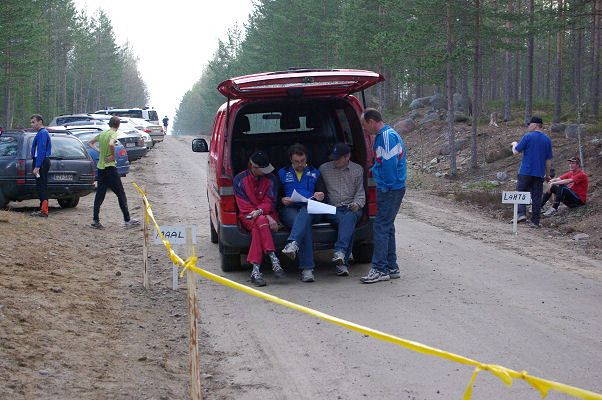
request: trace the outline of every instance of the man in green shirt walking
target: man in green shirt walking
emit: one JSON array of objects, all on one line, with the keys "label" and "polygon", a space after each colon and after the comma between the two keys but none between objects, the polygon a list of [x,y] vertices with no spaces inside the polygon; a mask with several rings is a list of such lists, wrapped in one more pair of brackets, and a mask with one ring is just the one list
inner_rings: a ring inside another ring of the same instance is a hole
[{"label": "man in green shirt walking", "polygon": [[114,115],[109,121],[109,125],[110,129],[102,132],[89,142],[89,145],[99,151],[99,159],[97,164],[98,174],[98,185],[94,201],[93,222],[90,226],[99,230],[104,228],[99,219],[100,207],[104,200],[106,193],[108,187],[116,194],[124,219],[124,223],[126,227],[139,225],[139,221],[135,219],[131,219],[128,208],[126,195],[118,172],[116,167],[115,154],[115,145],[117,138],[117,131],[120,125],[120,118]]}]

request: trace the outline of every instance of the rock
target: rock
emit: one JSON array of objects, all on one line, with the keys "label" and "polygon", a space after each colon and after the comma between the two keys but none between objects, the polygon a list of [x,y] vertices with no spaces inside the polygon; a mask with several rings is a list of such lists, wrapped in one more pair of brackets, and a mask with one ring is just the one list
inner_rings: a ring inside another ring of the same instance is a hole
[{"label": "rock", "polygon": [[489,183],[496,187],[500,185],[500,182],[496,180],[491,180],[493,181],[489,181]]},{"label": "rock", "polygon": [[565,129],[566,129],[566,125],[561,123],[552,123],[550,127],[550,131],[554,133],[564,133]]},{"label": "rock", "polygon": [[[454,144],[456,150],[457,150],[463,147],[467,144],[468,140],[469,139],[463,138],[461,139],[457,139]],[[451,151],[449,144],[450,143],[446,143],[441,146],[441,148],[439,152],[440,155],[448,155],[452,152]]]},{"label": "rock", "polygon": [[[454,122],[466,122],[468,121],[468,117],[464,112],[460,111],[454,111]],[[447,120],[447,115],[446,118]]]},{"label": "rock", "polygon": [[442,95],[437,93],[430,97],[431,103],[431,107],[435,110],[443,109],[447,109],[447,98]]},{"label": "rock", "polygon": [[440,120],[438,113],[434,112],[430,112],[426,114],[419,123],[420,124],[424,124]]},{"label": "rock", "polygon": [[439,159],[436,157],[432,159],[429,163],[430,164],[435,164],[439,162]]},{"label": "rock", "polygon": [[139,358],[138,357],[138,361],[144,362],[142,361],[147,361],[147,356],[143,356]]},{"label": "rock", "polygon": [[50,256],[57,256],[57,254],[51,251],[48,253]]},{"label": "rock", "polygon": [[415,110],[419,108],[423,108],[426,107],[421,100],[422,99],[417,98],[412,101],[409,107],[410,107],[411,110]]},{"label": "rock", "polygon": [[204,379],[212,379],[213,377],[213,375],[211,374],[204,373],[203,376]]},{"label": "rock", "polygon": [[121,271],[116,271],[115,274],[117,276],[121,276],[122,272],[121,274]]},{"label": "rock", "polygon": [[439,172],[435,173],[435,176],[439,178],[440,177],[442,177],[446,175],[445,173],[444,173]]},{"label": "rock", "polygon": [[497,172],[496,175],[496,179],[499,181],[503,182],[508,180],[509,178],[508,174],[504,171],[500,172]]},{"label": "rock", "polygon": [[49,375],[49,371],[47,370],[39,370],[38,373],[43,376],[47,376]]},{"label": "rock", "polygon": [[583,233],[579,233],[579,234],[574,235],[572,239],[576,241],[588,239],[590,236],[587,234]]},{"label": "rock", "polygon": [[402,120],[395,124],[393,128],[400,134],[406,134],[414,130],[417,126],[413,119],[409,118],[407,119]]},{"label": "rock", "polygon": [[461,111],[466,114],[470,114],[471,110],[471,102],[470,98],[458,92],[456,92],[453,96],[453,98],[454,108],[459,111]]},{"label": "rock", "polygon": [[585,130],[583,126],[584,125],[573,124],[571,124],[566,126],[566,128],[564,132],[567,139],[577,139],[579,131],[580,133],[581,131],[581,136],[583,137]]},{"label": "rock", "polygon": [[602,141],[598,138],[595,138],[591,140],[592,145],[593,144],[597,144],[601,142]]},{"label": "rock", "polygon": [[417,119],[421,117],[421,114],[417,111],[416,110],[412,111],[409,115],[409,119],[410,118],[414,120]]},{"label": "rock", "polygon": [[52,291],[55,293],[62,293],[63,291],[61,287],[52,287],[51,290]]}]

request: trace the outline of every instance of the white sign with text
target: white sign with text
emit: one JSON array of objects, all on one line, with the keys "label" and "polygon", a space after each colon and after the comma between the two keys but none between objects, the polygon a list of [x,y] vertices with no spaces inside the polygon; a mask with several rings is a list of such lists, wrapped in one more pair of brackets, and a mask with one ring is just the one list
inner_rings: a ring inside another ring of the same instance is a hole
[{"label": "white sign with text", "polygon": [[[177,225],[173,226],[160,226],[161,232],[171,245],[183,245],[187,244],[187,238],[186,234],[187,226],[181,225]],[[196,226],[191,226],[192,230],[192,243],[197,245],[196,232]],[[162,244],[161,239],[155,228],[154,235],[154,244]]]},{"label": "white sign with text", "polygon": [[508,191],[504,191],[502,194],[502,203],[507,204],[531,204],[531,196],[530,192]]}]

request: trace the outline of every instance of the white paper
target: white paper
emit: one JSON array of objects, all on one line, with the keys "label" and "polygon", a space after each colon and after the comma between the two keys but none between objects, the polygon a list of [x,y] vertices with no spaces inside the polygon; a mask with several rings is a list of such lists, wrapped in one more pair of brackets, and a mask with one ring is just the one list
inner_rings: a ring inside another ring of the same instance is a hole
[{"label": "white paper", "polygon": [[310,200],[312,199],[308,200],[308,204],[307,208],[308,214],[336,214],[336,207],[331,205],[312,200]]},{"label": "white paper", "polygon": [[305,197],[301,195],[294,189],[292,194],[291,197],[291,201],[296,202],[296,203],[299,202],[307,203],[308,201],[309,200]]}]

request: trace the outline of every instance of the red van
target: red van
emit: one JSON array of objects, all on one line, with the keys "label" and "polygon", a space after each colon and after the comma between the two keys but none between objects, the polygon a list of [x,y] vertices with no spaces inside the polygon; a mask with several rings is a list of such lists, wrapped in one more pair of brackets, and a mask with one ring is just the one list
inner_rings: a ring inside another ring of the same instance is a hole
[{"label": "red van", "polygon": [[[237,208],[232,185],[234,176],[247,168],[248,159],[254,151],[261,149],[267,152],[276,170],[289,164],[287,148],[294,143],[302,143],[308,150],[309,162],[317,168],[323,163],[329,161],[328,157],[335,143],[344,142],[350,145],[352,150],[351,160],[364,167],[364,185],[367,196],[366,211],[358,224],[354,235],[353,256],[357,262],[370,262],[373,250],[372,233],[372,221],[376,213],[375,184],[371,178],[372,149],[371,138],[362,131],[360,116],[363,110],[362,104],[352,93],[361,92],[370,87],[384,80],[383,76],[372,71],[341,69],[326,70],[306,69],[292,69],[287,71],[262,73],[233,78],[220,83],[217,89],[228,99],[218,110],[214,123],[210,146],[202,139],[193,139],[192,150],[198,152],[209,151],[208,163],[207,188],[211,225],[211,241],[219,244],[222,270],[226,272],[241,268],[241,254],[247,253],[250,243],[250,234],[238,224]],[[314,250],[332,249],[337,237],[336,229],[328,224],[315,224],[313,230]],[[286,229],[273,233],[276,247],[283,248],[289,233]]]}]

